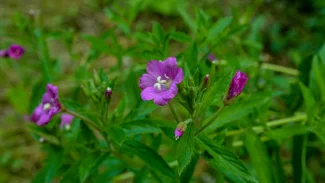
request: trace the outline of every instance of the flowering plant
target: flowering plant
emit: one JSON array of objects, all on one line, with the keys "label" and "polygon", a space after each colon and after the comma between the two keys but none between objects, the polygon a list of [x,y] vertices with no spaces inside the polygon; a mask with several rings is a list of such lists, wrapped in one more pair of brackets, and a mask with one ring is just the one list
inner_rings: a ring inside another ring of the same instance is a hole
[{"label": "flowering plant", "polygon": [[[276,48],[265,46],[276,33],[272,32],[270,40],[263,42],[257,34],[266,25],[262,25],[267,17],[255,18],[251,12],[242,17],[235,14],[231,17],[217,16],[210,12],[199,9],[192,16],[182,6],[173,14],[181,24],[172,26],[161,21],[144,24],[142,12],[153,7],[135,0],[133,6],[125,8],[115,1],[113,6],[97,12],[96,16],[108,18],[101,28],[58,29],[47,25],[49,21],[43,12],[31,11],[28,16],[16,16],[15,32],[21,39],[4,39],[0,52],[1,74],[5,100],[16,111],[1,121],[4,133],[0,132],[5,149],[0,146],[0,176],[24,172],[32,182],[208,182],[291,182],[304,182],[313,180],[307,160],[312,159],[310,164],[315,163],[312,154],[320,152],[324,138],[325,85],[323,81],[325,64],[325,46],[314,45],[314,58],[298,59],[298,50],[290,50],[289,64],[282,66],[276,64],[276,59],[267,55],[266,50]],[[25,168],[13,169],[20,164]],[[71,21],[65,17],[57,20]],[[101,3],[91,8],[100,8]],[[292,169],[287,163],[292,162]],[[21,182],[19,178],[12,181]],[[12,152],[10,148],[18,148]]]}]

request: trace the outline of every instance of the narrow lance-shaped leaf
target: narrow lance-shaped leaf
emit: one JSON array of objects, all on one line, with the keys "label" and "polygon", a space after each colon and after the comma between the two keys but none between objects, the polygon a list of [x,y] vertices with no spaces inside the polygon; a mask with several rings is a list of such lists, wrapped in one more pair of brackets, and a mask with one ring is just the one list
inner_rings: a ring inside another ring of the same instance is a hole
[{"label": "narrow lance-shaped leaf", "polygon": [[159,155],[153,150],[147,146],[137,141],[133,140],[127,140],[129,141],[125,141],[122,147],[123,150],[130,152],[134,154],[144,161],[148,167],[149,167],[154,171],[158,173],[158,172],[162,174],[171,178],[176,178],[174,172],[168,165],[160,155]]},{"label": "narrow lance-shaped leaf", "polygon": [[180,176],[182,172],[185,168],[190,162],[194,151],[194,145],[193,124],[191,123],[192,124],[188,125],[187,129],[184,133],[184,134],[180,139],[180,141],[177,147],[177,150],[176,155],[179,167],[178,168],[178,173]]},{"label": "narrow lance-shaped leaf", "polygon": [[263,143],[262,143],[257,135],[251,130],[250,130],[246,132],[245,137],[245,146],[250,156],[250,158],[255,169],[257,173],[258,179],[260,182],[265,183],[272,183],[274,182],[274,178],[272,174],[272,166],[271,161],[268,155],[267,150]]},{"label": "narrow lance-shaped leaf", "polygon": [[311,121],[313,118],[315,114],[315,104],[316,102],[312,93],[306,86],[301,83],[299,83],[299,85],[301,89],[304,100],[305,106],[307,110],[307,113],[309,121]]},{"label": "narrow lance-shaped leaf", "polygon": [[210,164],[216,168],[216,169],[224,174],[232,181],[238,183],[254,183],[258,182],[256,180],[247,169],[237,156],[228,149],[223,146],[217,144],[213,142],[205,136],[201,135],[199,137],[195,138],[196,142],[214,158],[209,160]]},{"label": "narrow lance-shaped leaf", "polygon": [[222,31],[224,31],[231,22],[232,21],[232,17],[224,17],[226,18],[222,18],[215,23],[209,31],[208,34],[207,39],[209,42],[216,39]]}]

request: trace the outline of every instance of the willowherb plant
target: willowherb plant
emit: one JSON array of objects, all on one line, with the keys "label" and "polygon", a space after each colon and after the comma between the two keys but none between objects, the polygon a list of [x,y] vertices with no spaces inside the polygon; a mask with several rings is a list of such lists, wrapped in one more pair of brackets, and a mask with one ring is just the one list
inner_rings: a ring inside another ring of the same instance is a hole
[{"label": "willowherb plant", "polygon": [[[73,49],[75,45],[73,31],[63,31],[62,35],[44,31],[39,22],[23,28],[27,35],[24,47],[14,44],[0,51],[0,57],[10,66],[16,62],[6,58],[26,60],[33,54],[41,61],[29,69],[41,75],[39,81],[31,73],[17,72],[21,78],[34,79],[18,86],[17,90],[9,91],[8,96],[12,98],[27,85],[31,92],[26,97],[29,102],[29,115],[26,120],[33,122],[26,125],[34,138],[41,142],[47,154],[40,171],[34,178],[33,182],[116,182],[120,181],[149,182],[195,182],[201,175],[203,167],[216,170],[214,178],[221,182],[280,182],[281,166],[279,144],[282,140],[293,136],[293,149],[299,149],[299,167],[302,174],[294,173],[299,180],[305,179],[305,167],[307,135],[314,134],[324,143],[324,113],[325,85],[322,80],[325,57],[325,45],[313,58],[309,78],[310,86],[302,81],[301,71],[265,62],[260,44],[251,40],[254,35],[246,36],[246,28],[255,28],[259,22],[250,27],[232,19],[240,17],[224,17],[213,23],[211,18],[202,10],[197,11],[194,20],[184,10],[178,10],[188,28],[188,33],[180,32],[173,29],[166,31],[155,21],[150,32],[142,30],[132,31],[132,24],[139,9],[125,11],[118,9],[105,9],[105,14],[114,24],[112,28],[97,36],[84,34],[79,38],[91,43],[88,51],[76,54]],[[54,59],[47,47],[47,38],[56,39],[65,42],[69,55],[69,66],[66,72],[61,71],[61,58]],[[284,101],[295,97],[305,101],[297,104]],[[121,36],[129,41],[129,45],[122,45]],[[180,50],[170,50],[171,45],[180,46]],[[286,106],[290,106],[290,110],[280,113]],[[14,69],[22,69],[23,61]],[[193,171],[198,171],[199,176],[195,177]],[[32,21],[38,20],[35,13]],[[29,51],[24,58],[25,48]],[[294,83],[291,90],[289,86],[290,82]],[[240,151],[235,148],[246,148]]]}]

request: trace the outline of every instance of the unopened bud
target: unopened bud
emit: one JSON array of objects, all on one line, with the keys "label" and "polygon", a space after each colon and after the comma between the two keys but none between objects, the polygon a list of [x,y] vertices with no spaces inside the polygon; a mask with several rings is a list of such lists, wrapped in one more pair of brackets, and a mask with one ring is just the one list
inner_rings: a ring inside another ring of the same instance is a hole
[{"label": "unopened bud", "polygon": [[224,97],[224,104],[227,105],[231,104],[231,103],[243,90],[246,84],[248,79],[247,75],[239,70],[238,70],[233,78],[228,90],[228,91]]},{"label": "unopened bud", "polygon": [[108,101],[111,97],[112,93],[112,89],[109,87],[108,86],[105,92],[105,97]]},{"label": "unopened bud", "polygon": [[177,126],[174,132],[175,138],[177,140],[181,137],[186,130],[187,126],[187,123],[185,122],[180,122]]},{"label": "unopened bud", "polygon": [[201,90],[208,87],[209,78],[209,74],[207,74],[203,79],[203,80],[200,87],[201,89]]}]

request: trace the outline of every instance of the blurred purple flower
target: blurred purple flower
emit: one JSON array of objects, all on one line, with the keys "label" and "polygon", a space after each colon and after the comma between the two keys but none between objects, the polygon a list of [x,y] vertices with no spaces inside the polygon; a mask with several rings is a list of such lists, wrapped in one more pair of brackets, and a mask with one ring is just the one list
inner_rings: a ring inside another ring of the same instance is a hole
[{"label": "blurred purple flower", "polygon": [[8,51],[6,50],[0,50],[0,57],[7,57],[8,55]]},{"label": "blurred purple flower", "polygon": [[58,87],[51,84],[47,84],[47,88],[46,92],[43,96],[42,101],[42,103],[37,106],[32,114],[30,119],[38,125],[40,126],[45,125],[52,119],[53,115],[57,114],[60,111],[61,107],[58,98]]},{"label": "blurred purple flower", "polygon": [[18,60],[23,55],[25,51],[23,47],[22,46],[13,44],[14,45],[11,45],[7,51],[8,53],[8,55],[10,58]]},{"label": "blurred purple flower", "polygon": [[216,59],[215,55],[212,53],[211,52],[208,56],[208,59],[211,61],[215,61]]},{"label": "blurred purple flower", "polygon": [[140,88],[142,89],[141,96],[142,100],[154,100],[154,103],[161,106],[166,104],[173,98],[177,95],[178,91],[177,84],[181,83],[184,77],[184,74],[182,68],[178,68],[177,61],[175,57],[169,57],[164,61],[160,62],[155,60],[149,62],[146,70],[148,74],[143,74],[140,80]]},{"label": "blurred purple flower", "polygon": [[234,77],[233,78],[228,91],[227,96],[225,100],[226,103],[232,99],[238,96],[243,90],[247,82],[248,78],[245,73],[244,73],[239,70],[238,69]]},{"label": "blurred purple flower", "polygon": [[74,117],[73,115],[67,114],[63,114],[62,113],[61,118],[60,128],[64,128],[63,127],[68,130],[70,129],[70,124],[71,124]]},{"label": "blurred purple flower", "polygon": [[5,50],[0,50],[0,57],[10,57],[10,58],[18,60],[23,55],[25,51],[23,47],[19,45],[14,44],[12,45],[7,49]]}]

